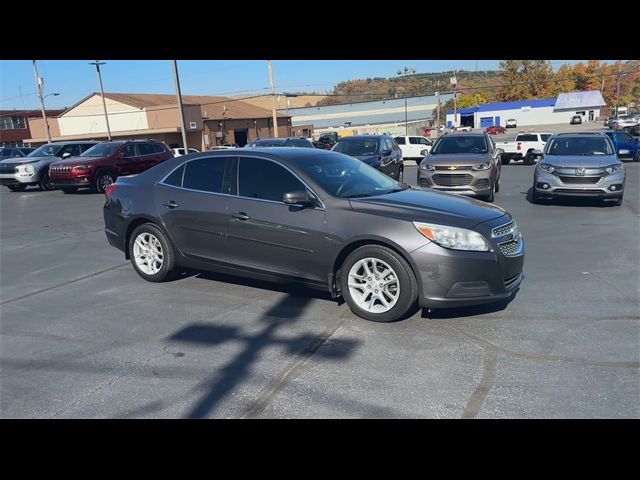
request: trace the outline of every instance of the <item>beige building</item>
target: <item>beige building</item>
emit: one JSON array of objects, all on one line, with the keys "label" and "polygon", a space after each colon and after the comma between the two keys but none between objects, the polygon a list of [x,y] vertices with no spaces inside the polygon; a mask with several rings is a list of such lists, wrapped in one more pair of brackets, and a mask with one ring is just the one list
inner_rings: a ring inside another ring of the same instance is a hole
[{"label": "beige building", "polygon": [[[183,95],[183,101],[188,147],[204,150],[214,145],[235,144],[241,146],[258,137],[273,137],[274,133],[271,110],[263,108],[235,99],[224,97]],[[180,119],[175,96],[166,94],[140,94],[104,93],[110,129],[112,138],[153,138],[164,142],[171,148],[182,146]],[[56,117],[48,118],[52,141],[92,139],[97,140],[107,140],[107,131],[101,94],[94,92]],[[304,126],[291,127],[291,117],[283,113],[278,113],[278,136],[312,136],[312,127]],[[47,142],[43,119],[29,119],[29,124],[32,138],[25,140],[34,145],[39,145]]]}]

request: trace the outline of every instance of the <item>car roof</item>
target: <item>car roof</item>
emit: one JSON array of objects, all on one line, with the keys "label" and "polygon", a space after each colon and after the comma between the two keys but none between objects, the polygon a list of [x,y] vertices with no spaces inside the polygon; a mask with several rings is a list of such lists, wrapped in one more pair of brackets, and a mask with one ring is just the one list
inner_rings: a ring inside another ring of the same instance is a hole
[{"label": "car roof", "polygon": [[559,133],[553,135],[555,136],[603,136],[604,132],[600,131],[598,132],[571,132]]},{"label": "car roof", "polygon": [[[93,140],[88,140],[84,141],[61,141],[51,142],[43,145],[65,145],[76,144],[80,144],[95,143],[93,144],[101,143],[101,141]],[[13,147],[16,148],[22,148],[20,147]],[[28,148],[30,147],[25,147]]]}]

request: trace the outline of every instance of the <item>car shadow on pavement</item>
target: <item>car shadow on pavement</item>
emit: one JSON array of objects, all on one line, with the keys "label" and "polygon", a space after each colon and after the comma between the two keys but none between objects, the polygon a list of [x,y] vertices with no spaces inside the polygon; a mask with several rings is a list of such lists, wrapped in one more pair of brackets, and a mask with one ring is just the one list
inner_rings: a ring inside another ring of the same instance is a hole
[{"label": "car shadow on pavement", "polygon": [[487,304],[476,305],[465,307],[452,308],[430,309],[426,308],[422,309],[422,318],[437,319],[447,319],[467,317],[493,313],[505,310],[508,306],[515,298],[519,290],[519,287],[509,299]]},{"label": "car shadow on pavement", "polygon": [[[257,322],[264,326],[256,331],[253,321],[248,331],[238,325],[192,324],[173,334],[167,340],[172,343],[188,343],[214,348],[227,343],[243,343],[242,349],[216,372],[214,376],[200,384],[199,389],[204,387],[205,393],[187,413],[186,418],[203,418],[212,416],[223,401],[235,392],[241,384],[253,375],[254,364],[258,362],[266,350],[275,346],[283,348],[292,358],[297,357],[301,363],[313,355],[323,358],[344,359],[351,355],[360,342],[356,339],[338,339],[327,342],[337,327],[324,334],[316,334],[308,332],[292,335],[290,331],[280,332],[299,320],[313,299],[307,295],[299,296],[290,293],[277,302],[261,315]],[[275,392],[281,390],[289,377],[285,374],[271,390]]]},{"label": "car shadow on pavement", "polygon": [[526,192],[521,192],[525,197],[528,203],[541,206],[548,205],[575,207],[588,207],[609,208],[617,205],[613,201],[587,197],[572,197],[548,199],[541,199],[540,204],[533,203],[532,196],[533,188],[529,188]]}]

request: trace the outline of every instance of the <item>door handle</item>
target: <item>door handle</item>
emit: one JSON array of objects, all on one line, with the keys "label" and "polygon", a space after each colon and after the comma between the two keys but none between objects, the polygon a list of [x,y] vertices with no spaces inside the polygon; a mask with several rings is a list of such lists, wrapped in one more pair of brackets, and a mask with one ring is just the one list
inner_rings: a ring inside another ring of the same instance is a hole
[{"label": "door handle", "polygon": [[170,201],[164,202],[163,205],[167,207],[172,209],[178,207],[178,205],[175,201],[171,200]]},{"label": "door handle", "polygon": [[250,219],[250,216],[243,212],[239,212],[237,213],[233,213],[232,216],[233,217],[239,220],[241,220],[245,221]]}]

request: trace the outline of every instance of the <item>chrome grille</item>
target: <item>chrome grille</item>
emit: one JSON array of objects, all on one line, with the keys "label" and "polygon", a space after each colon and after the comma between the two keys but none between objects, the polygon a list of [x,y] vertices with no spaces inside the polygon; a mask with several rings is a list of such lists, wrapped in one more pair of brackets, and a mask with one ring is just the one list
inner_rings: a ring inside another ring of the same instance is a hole
[{"label": "chrome grille", "polygon": [[461,186],[468,185],[473,179],[472,175],[466,174],[459,175],[457,174],[435,174],[432,178],[433,182],[437,185],[446,186]]},{"label": "chrome grille", "polygon": [[521,238],[517,238],[517,239],[507,242],[499,244],[500,252],[505,256],[513,256],[519,254],[521,250]]},{"label": "chrome grille", "polygon": [[509,233],[513,230],[514,224],[513,220],[512,221],[508,223],[497,227],[492,230],[492,237],[498,237],[503,236]]},{"label": "chrome grille", "polygon": [[583,176],[557,176],[564,184],[596,184],[601,180],[601,176],[593,176],[589,177]]},{"label": "chrome grille", "polygon": [[434,170],[439,170],[458,171],[471,170],[473,166],[455,166],[455,168],[451,168],[454,166],[448,166],[436,165]]},{"label": "chrome grille", "polygon": [[71,171],[72,167],[68,166],[57,165],[53,165],[50,167],[50,171],[54,173],[67,173]]}]

